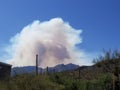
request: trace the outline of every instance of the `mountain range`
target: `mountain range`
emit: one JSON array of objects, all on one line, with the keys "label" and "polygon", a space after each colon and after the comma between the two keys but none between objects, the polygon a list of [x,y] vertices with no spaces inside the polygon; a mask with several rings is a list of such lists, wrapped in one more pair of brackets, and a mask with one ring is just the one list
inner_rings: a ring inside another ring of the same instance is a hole
[{"label": "mountain range", "polygon": [[[53,72],[60,72],[64,71],[73,70],[79,68],[79,65],[74,64],[70,63],[68,64],[64,65],[66,64],[59,64],[53,67],[48,67],[48,71],[48,72],[52,73]],[[36,71],[36,66],[26,66],[22,67],[16,67],[12,68],[11,73],[12,76],[17,74],[30,73],[35,73]],[[38,69],[38,73],[45,73],[47,69],[47,68],[43,68],[39,67]]]}]

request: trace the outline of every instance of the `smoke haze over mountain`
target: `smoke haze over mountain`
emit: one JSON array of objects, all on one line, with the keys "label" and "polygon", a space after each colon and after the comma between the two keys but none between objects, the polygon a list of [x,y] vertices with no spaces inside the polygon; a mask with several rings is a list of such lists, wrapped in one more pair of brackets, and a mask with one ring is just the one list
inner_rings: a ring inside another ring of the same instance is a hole
[{"label": "smoke haze over mountain", "polygon": [[50,66],[55,66],[56,64],[65,63],[63,64],[70,63],[81,64],[85,64],[85,61],[87,58],[84,52],[77,49],[75,45],[78,44],[82,43],[82,39],[81,36],[82,30],[79,29],[79,30],[73,28],[69,23],[64,21],[60,18],[54,18],[48,21],[41,22],[37,20],[30,24],[26,26],[18,33],[10,39],[11,44],[7,47],[7,53],[12,57],[6,61],[14,66],[26,66],[30,65],[31,66],[35,65],[35,57],[37,53],[39,56],[39,66],[43,67]]}]

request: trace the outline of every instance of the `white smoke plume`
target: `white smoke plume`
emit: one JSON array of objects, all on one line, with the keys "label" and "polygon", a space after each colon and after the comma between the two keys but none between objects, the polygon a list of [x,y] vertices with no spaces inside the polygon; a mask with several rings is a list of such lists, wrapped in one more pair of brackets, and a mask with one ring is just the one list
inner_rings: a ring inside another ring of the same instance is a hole
[{"label": "white smoke plume", "polygon": [[39,20],[33,22],[33,23],[26,26],[22,29],[20,33],[18,33],[13,37],[10,39],[11,45],[7,48],[8,52],[11,57],[12,58],[7,61],[10,63],[14,66],[26,66],[31,65],[31,66],[35,65],[35,57],[37,53],[39,56],[39,65],[40,67],[53,66],[57,64],[64,63],[75,63],[79,64],[80,62],[83,63],[85,62],[81,60],[83,60],[85,59],[85,55],[83,52],[76,49],[75,45],[79,43],[82,43],[82,39],[80,36],[80,35],[82,32],[82,30],[78,30],[69,25],[69,23],[65,22],[60,18],[54,18],[50,20],[42,22],[38,21]]}]

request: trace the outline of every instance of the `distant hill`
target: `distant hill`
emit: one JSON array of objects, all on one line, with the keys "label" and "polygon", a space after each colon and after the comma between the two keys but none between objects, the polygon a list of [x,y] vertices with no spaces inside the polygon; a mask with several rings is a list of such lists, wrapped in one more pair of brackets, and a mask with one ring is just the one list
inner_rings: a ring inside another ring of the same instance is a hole
[{"label": "distant hill", "polygon": [[[69,64],[64,65],[66,64],[59,64],[53,67],[48,67],[48,72],[60,72],[64,71],[77,69],[79,66],[80,65],[76,65],[71,63]],[[36,67],[34,66],[27,66],[23,67],[16,67],[12,68],[11,75],[19,74],[28,73],[35,73],[36,69]],[[40,72],[38,73],[42,73],[46,72],[46,68],[43,68],[39,67],[38,71]]]},{"label": "distant hill", "polygon": [[59,72],[64,71],[77,69],[79,66],[80,65],[76,65],[74,64],[70,63],[68,64],[64,65],[66,64],[59,64],[53,67],[49,67],[48,71],[51,72]]},{"label": "distant hill", "polygon": [[[16,67],[12,68],[11,73],[12,76],[16,74],[31,73],[35,73],[36,69],[36,67],[34,66],[26,66],[24,67]],[[41,68],[39,68],[39,71],[43,69]]]}]

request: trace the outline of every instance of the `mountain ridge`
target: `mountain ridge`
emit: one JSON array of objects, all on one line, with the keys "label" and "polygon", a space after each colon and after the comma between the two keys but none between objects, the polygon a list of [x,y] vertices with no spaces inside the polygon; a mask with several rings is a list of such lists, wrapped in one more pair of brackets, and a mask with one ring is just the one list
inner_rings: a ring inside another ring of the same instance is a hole
[{"label": "mountain ridge", "polygon": [[[73,70],[78,68],[81,66],[74,64],[70,63],[68,64],[59,64],[53,67],[48,67],[48,72],[52,73],[53,72],[60,72],[69,70]],[[26,66],[22,67],[16,67],[12,68],[11,73],[11,75],[19,74],[30,73],[35,73],[36,71],[36,66]],[[43,68],[39,67],[38,69],[38,73],[42,73],[46,72],[46,68]]]}]

